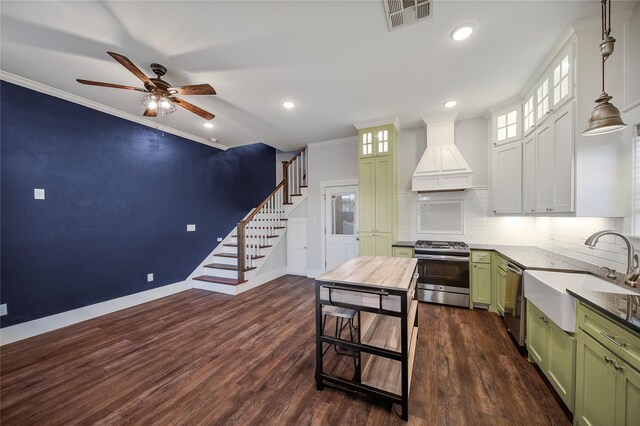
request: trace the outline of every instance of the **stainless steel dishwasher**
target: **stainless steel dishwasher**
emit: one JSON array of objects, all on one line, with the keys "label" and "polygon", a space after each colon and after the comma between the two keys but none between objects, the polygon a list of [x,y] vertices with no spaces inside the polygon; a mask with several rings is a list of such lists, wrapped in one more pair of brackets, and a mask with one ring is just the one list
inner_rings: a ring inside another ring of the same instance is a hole
[{"label": "stainless steel dishwasher", "polygon": [[511,262],[507,262],[504,309],[504,314],[503,319],[509,331],[520,347],[525,345],[526,315],[526,301],[524,297],[522,273],[524,271],[519,267]]}]

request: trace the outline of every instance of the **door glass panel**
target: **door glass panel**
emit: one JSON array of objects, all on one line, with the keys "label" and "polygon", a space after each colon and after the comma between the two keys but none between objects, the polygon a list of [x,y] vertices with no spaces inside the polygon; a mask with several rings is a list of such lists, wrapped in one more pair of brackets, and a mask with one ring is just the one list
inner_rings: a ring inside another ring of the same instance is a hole
[{"label": "door glass panel", "polygon": [[537,112],[538,118],[542,118],[549,110],[549,80],[547,77],[537,90]]},{"label": "door glass panel", "polygon": [[371,155],[372,153],[373,142],[372,141],[372,134],[373,133],[369,132],[367,133],[363,133],[362,136],[362,155]]},{"label": "door glass panel", "polygon": [[553,99],[554,105],[567,96],[569,91],[569,57],[567,54],[562,60],[560,64],[554,69],[553,78],[553,91],[554,97]]},{"label": "door glass panel", "polygon": [[353,235],[354,233],[355,194],[353,193],[348,194],[332,195],[331,204],[331,216],[332,214],[331,223],[332,225],[331,230],[332,235]]},{"label": "door glass panel", "polygon": [[377,132],[378,148],[378,153],[384,153],[388,152],[389,148],[388,139],[388,130],[381,130]]},{"label": "door glass panel", "polygon": [[524,105],[524,127],[525,131],[528,130],[534,126],[534,115],[533,100],[533,96],[531,96],[526,102]]},{"label": "door glass panel", "polygon": [[515,137],[517,133],[517,109],[506,114],[501,115],[497,117],[497,140],[502,141],[506,139]]}]

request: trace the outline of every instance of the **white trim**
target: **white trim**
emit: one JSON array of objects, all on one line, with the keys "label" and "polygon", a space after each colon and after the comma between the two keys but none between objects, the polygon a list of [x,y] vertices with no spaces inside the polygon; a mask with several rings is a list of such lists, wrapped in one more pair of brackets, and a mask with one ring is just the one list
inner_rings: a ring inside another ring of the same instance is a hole
[{"label": "white trim", "polygon": [[398,116],[392,116],[388,117],[360,122],[354,123],[354,127],[359,130],[362,129],[379,126],[393,124],[398,131],[401,130],[400,123]]},{"label": "white trim", "polygon": [[339,138],[325,141],[321,141],[309,143],[306,145],[309,147],[326,146],[333,145],[337,145],[354,142],[357,142],[358,139],[357,136],[349,136],[351,137]]},{"label": "white trim", "polygon": [[169,127],[129,113],[118,110],[108,106],[43,84],[0,70],[0,79],[29,89],[65,100],[99,111],[130,121],[168,133],[206,145],[223,150],[229,149],[228,146]]},{"label": "white trim", "polygon": [[190,281],[182,281],[176,283],[91,305],[19,324],[12,326],[6,327],[0,330],[0,345],[4,345],[51,331],[84,321],[158,299],[180,292],[188,290],[192,288]]},{"label": "white trim", "polygon": [[[320,203],[321,207],[320,212],[321,228],[320,226],[321,236],[321,266],[320,271],[316,276],[321,274],[326,271],[325,264],[326,264],[325,241],[326,234],[325,233],[325,203],[326,189],[329,187],[359,186],[359,177],[355,177],[351,178],[320,180]],[[311,270],[308,270],[308,277],[311,277]],[[355,231],[359,233],[359,230]],[[359,197],[358,202],[359,204]]]}]

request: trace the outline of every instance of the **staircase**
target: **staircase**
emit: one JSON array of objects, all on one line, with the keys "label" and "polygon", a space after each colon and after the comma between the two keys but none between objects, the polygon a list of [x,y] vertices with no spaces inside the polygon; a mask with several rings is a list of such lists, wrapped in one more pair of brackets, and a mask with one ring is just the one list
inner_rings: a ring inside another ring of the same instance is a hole
[{"label": "staircase", "polygon": [[284,236],[286,231],[287,216],[307,197],[307,167],[308,163],[306,147],[302,147],[289,161],[283,161],[283,178],[270,195],[246,216],[223,240],[189,277],[192,281],[193,287],[228,294],[238,294],[285,274],[286,270],[286,257]]}]

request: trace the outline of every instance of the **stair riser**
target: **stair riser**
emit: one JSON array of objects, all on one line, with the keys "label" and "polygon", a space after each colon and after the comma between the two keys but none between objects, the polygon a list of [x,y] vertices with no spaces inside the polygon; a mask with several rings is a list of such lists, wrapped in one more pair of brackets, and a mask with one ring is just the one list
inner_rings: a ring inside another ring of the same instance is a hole
[{"label": "stair riser", "polygon": [[237,247],[233,247],[223,246],[223,251],[224,253],[237,254]]},{"label": "stair riser", "polygon": [[[207,267],[199,269],[199,275],[210,275],[220,277],[233,279],[238,277],[238,271],[228,270],[213,268],[205,268]],[[220,263],[219,261],[216,263]]]},{"label": "stair riser", "polygon": [[[212,262],[219,263],[229,265],[237,265],[237,258],[232,258],[220,257],[216,256],[212,258],[210,263],[214,263]],[[208,269],[210,268],[205,268]],[[208,274],[211,275],[213,274]]]}]

